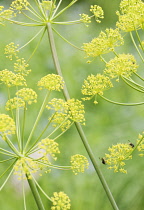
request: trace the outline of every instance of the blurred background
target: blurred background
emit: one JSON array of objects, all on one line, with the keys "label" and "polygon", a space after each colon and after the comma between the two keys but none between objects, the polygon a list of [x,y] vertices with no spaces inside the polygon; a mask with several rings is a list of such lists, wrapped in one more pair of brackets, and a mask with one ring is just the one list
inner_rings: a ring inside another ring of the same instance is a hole
[{"label": "blurred background", "polygon": [[[127,162],[127,166],[128,174],[113,173],[113,171],[107,170],[107,166],[102,164],[100,158],[106,153],[109,146],[118,143],[128,143],[128,140],[135,145],[138,134],[143,131],[144,116],[144,111],[143,106],[131,107],[118,106],[109,103],[99,98],[99,103],[95,106],[92,101],[88,101],[84,102],[86,114],[85,113],[86,124],[83,128],[98,163],[116,201],[120,210],[139,210],[143,209],[144,203],[144,198],[143,194],[144,188],[143,175],[144,177],[143,164],[143,159],[138,156],[136,151],[132,159]],[[54,170],[50,173],[37,178],[40,184],[51,197],[54,191],[64,191],[70,197],[72,204],[71,210],[111,210],[112,208],[95,171],[90,162],[90,167],[84,174],[80,174],[76,176],[70,171],[62,171]],[[101,30],[108,28],[115,28],[117,17],[115,13],[119,8],[120,1],[111,0],[93,0],[89,1],[83,0],[79,0],[76,4],[64,13],[59,21],[66,20],[72,20],[79,19],[79,14],[87,13],[91,4],[97,4],[104,9],[105,17],[100,24],[93,21],[87,28],[84,24],[71,26],[55,26],[55,29],[76,46],[81,47],[83,43],[90,41],[99,34]],[[55,39],[59,58],[63,74],[71,97],[81,99],[82,95],[80,90],[83,82],[89,74],[96,74],[102,72],[105,66],[98,57],[91,64],[87,64],[84,53],[77,50],[65,42],[55,34]],[[22,46],[36,34],[40,28],[32,27],[23,27],[12,24],[6,24],[6,26],[0,26],[0,64],[1,70],[6,69],[12,70],[11,62],[4,57],[4,47],[11,42]],[[49,73],[56,73],[54,67],[50,50],[47,34],[46,34],[34,56],[30,61],[30,67],[32,71],[28,78],[28,82],[31,88],[36,88],[36,84],[39,79]],[[60,145],[61,154],[56,164],[69,165],[70,155],[78,154],[82,154],[88,157],[84,147],[75,127],[74,126],[69,130],[58,140]],[[0,210],[10,210],[23,209],[22,185],[15,176],[12,176],[4,188],[0,193]],[[121,102],[139,102],[144,100],[143,95],[131,89],[121,81],[114,86],[116,87],[105,92],[105,96],[110,99]],[[132,53],[139,64],[139,74],[143,77],[142,67],[142,63],[136,51],[135,50],[128,34],[125,37],[125,45],[116,49],[116,53]],[[27,128],[27,135],[28,135],[37,115],[44,93],[37,90],[39,94],[39,103],[35,106],[30,107],[28,111]],[[21,50],[20,55],[26,59],[31,55],[40,37],[38,37],[26,47]],[[26,201],[28,210],[37,210],[35,202],[27,184],[26,185]],[[5,112],[3,107],[7,100],[6,89],[1,84],[0,89],[0,113]],[[47,210],[50,209],[50,203],[42,194],[42,198]],[[0,0],[0,5],[10,6],[11,1]],[[42,120],[37,133],[47,118],[46,114]],[[108,60],[114,56],[111,54],[103,56]],[[2,173],[5,167],[1,163],[0,172]],[[64,1],[63,6],[69,2],[71,1]],[[0,182],[2,186],[3,179]]]}]

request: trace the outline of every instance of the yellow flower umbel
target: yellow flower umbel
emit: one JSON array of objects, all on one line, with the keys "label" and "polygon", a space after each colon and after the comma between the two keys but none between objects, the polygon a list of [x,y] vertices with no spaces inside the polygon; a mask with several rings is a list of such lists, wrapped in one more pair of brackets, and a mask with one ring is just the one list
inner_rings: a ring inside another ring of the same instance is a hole
[{"label": "yellow flower umbel", "polygon": [[26,76],[32,71],[30,70],[25,69],[30,65],[28,64],[27,64],[24,58],[20,58],[22,59],[17,59],[15,64],[14,62],[14,71],[22,75],[22,76]]},{"label": "yellow flower umbel", "polygon": [[10,19],[15,16],[14,12],[13,11],[9,9],[7,10],[3,10],[4,7],[2,6],[0,6],[0,24],[4,26],[5,21],[8,19]]},{"label": "yellow flower umbel", "polygon": [[105,154],[105,158],[104,159],[107,165],[108,165],[108,169],[112,169],[115,171],[113,172],[118,172],[127,173],[127,169],[126,171],[124,167],[125,166],[125,162],[123,161],[127,160],[132,159],[132,155],[131,155],[134,149],[130,144],[118,143],[120,144],[114,145],[108,149],[109,153],[110,154]]},{"label": "yellow flower umbel", "polygon": [[35,91],[30,88],[22,88],[24,89],[20,89],[20,90],[16,92],[16,95],[21,98],[30,105],[30,104],[38,102],[37,101],[37,95]]},{"label": "yellow flower umbel", "polygon": [[38,144],[38,148],[41,149],[42,149],[39,153],[43,155],[44,159],[43,157],[43,160],[49,163],[50,162],[49,159],[48,155],[52,155],[50,156],[55,160],[57,160],[57,158],[55,154],[59,154],[60,152],[58,143],[51,139],[47,138],[46,139],[42,139]]},{"label": "yellow flower umbel", "polygon": [[[109,89],[109,88],[113,87],[113,86],[109,78],[109,77],[106,76],[101,74],[93,75],[92,74],[88,76],[86,80],[84,80],[84,83],[82,87],[82,94],[88,96],[82,99],[85,100],[90,100],[90,99],[98,94],[102,96],[104,91]],[[96,101],[93,103],[97,103]]]},{"label": "yellow flower umbel", "polygon": [[64,83],[62,77],[58,75],[54,74],[49,74],[41,78],[39,82],[38,83],[38,87],[39,85],[40,89],[47,89],[51,91],[55,90],[57,91],[61,91],[62,88],[63,90]]},{"label": "yellow flower umbel", "polygon": [[0,72],[0,81],[2,81],[7,87],[18,86],[26,86],[27,84],[26,85],[26,81],[25,79],[22,75],[13,73],[13,72],[6,69],[1,71]]},{"label": "yellow flower umbel", "polygon": [[9,111],[10,110],[19,108],[23,108],[25,105],[24,99],[23,101],[21,98],[15,97],[13,98],[8,100],[6,104],[5,109]]},{"label": "yellow flower umbel", "polygon": [[93,39],[92,41],[88,43],[84,43],[83,45],[83,49],[87,56],[88,57],[96,57],[100,55],[105,54],[109,52],[114,50],[114,48],[123,44],[123,39],[120,33],[118,28],[114,29],[116,30],[112,29],[106,29],[105,32],[101,31],[98,37]]},{"label": "yellow flower umbel", "polygon": [[15,2],[14,0],[10,6],[10,9],[13,10],[15,10],[19,12],[20,14],[22,11],[23,10],[27,10],[28,8],[27,7],[29,6],[29,2],[26,0],[15,0]]},{"label": "yellow flower umbel", "polygon": [[54,110],[55,111],[54,115],[49,119],[54,123],[54,127],[58,126],[56,125],[61,125],[61,128],[63,131],[69,128],[73,121],[74,122],[79,122],[84,125],[85,123],[84,113],[85,113],[84,109],[84,105],[82,105],[81,101],[80,101],[76,99],[70,99],[66,102],[62,99],[57,99],[55,98],[51,100],[46,107],[48,109]]},{"label": "yellow flower umbel", "polygon": [[120,12],[115,13],[118,15],[119,19],[119,20],[116,25],[122,30],[126,32],[132,31],[135,30],[144,29],[144,2],[140,0],[122,0],[120,4]]},{"label": "yellow flower umbel", "polygon": [[74,174],[76,175],[81,172],[82,173],[84,173],[85,169],[87,169],[89,165],[87,158],[85,156],[77,154],[78,155],[75,155],[71,156],[71,162],[70,160],[71,164],[71,168]]},{"label": "yellow flower umbel", "polygon": [[115,59],[112,59],[107,63],[106,64],[105,74],[109,76],[109,77],[113,79],[114,78],[116,78],[116,81],[119,81],[119,77],[122,76],[126,77],[127,78],[128,78],[137,70],[138,66],[136,63],[136,61],[133,55],[127,54],[119,54],[118,57],[113,58]]},{"label": "yellow flower umbel", "polygon": [[18,49],[17,49],[19,45],[14,45],[14,44],[12,41],[10,44],[6,45],[4,54],[6,54],[6,57],[10,59],[11,61],[13,58],[14,57],[18,58],[17,53],[18,53]]},{"label": "yellow flower umbel", "polygon": [[52,205],[51,210],[66,210],[70,209],[70,205],[71,206],[69,197],[63,192],[58,192],[60,193],[54,192],[53,197],[51,197],[52,203],[53,201],[53,207]]},{"label": "yellow flower umbel", "polygon": [[16,129],[14,120],[12,118],[5,114],[0,114],[0,133],[3,139],[5,139],[5,136],[8,135],[15,134],[15,131]]},{"label": "yellow flower umbel", "polygon": [[104,14],[103,10],[100,6],[96,5],[91,5],[90,13],[91,12],[94,14],[96,22],[100,23],[101,21],[98,19],[103,19],[104,18]]}]

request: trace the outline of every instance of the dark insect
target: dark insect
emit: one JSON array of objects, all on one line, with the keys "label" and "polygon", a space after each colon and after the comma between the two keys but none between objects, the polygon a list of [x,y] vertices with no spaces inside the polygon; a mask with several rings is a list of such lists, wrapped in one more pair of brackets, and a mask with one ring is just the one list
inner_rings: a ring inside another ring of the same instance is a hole
[{"label": "dark insect", "polygon": [[102,164],[106,164],[106,162],[104,158],[101,158]]},{"label": "dark insect", "polygon": [[129,144],[133,149],[135,145],[134,144],[130,142]]}]

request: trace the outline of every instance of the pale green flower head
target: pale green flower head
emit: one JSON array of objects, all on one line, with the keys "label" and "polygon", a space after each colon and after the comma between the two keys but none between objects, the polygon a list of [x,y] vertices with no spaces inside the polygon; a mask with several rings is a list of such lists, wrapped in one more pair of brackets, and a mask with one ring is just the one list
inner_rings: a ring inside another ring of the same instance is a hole
[{"label": "pale green flower head", "polygon": [[52,196],[51,198],[53,205],[51,208],[51,210],[66,210],[70,209],[71,206],[69,197],[63,192],[58,192],[60,193],[54,192],[53,194],[53,198]]},{"label": "pale green flower head", "polygon": [[82,155],[76,154],[78,155],[75,155],[71,156],[71,162],[70,160],[71,164],[71,168],[74,174],[76,175],[81,172],[82,173],[84,173],[85,170],[88,169],[89,163],[86,157]]},{"label": "pale green flower head", "polygon": [[5,136],[8,135],[15,134],[15,131],[16,129],[14,120],[12,118],[5,114],[0,114],[0,133],[5,141]]},{"label": "pale green flower head", "polygon": [[129,54],[120,54],[117,56],[113,59],[112,59],[107,63],[106,64],[106,68],[104,72],[107,75],[111,78],[116,78],[116,81],[119,81],[119,77],[122,76],[127,77],[125,78],[129,78],[133,73],[137,71],[138,65],[137,66],[136,61],[133,55]]},{"label": "pale green flower head", "polygon": [[123,39],[120,33],[118,28],[114,29],[113,29],[109,28],[111,29],[106,29],[105,32],[101,31],[98,37],[93,39],[92,41],[88,43],[84,43],[82,49],[83,47],[84,52],[86,53],[87,57],[96,57],[100,55],[105,54],[109,52],[114,50],[115,47],[123,45]]},{"label": "pale green flower head", "polygon": [[116,145],[111,146],[113,147],[109,147],[108,152],[109,150],[109,154],[105,154],[105,159],[104,157],[105,162],[108,166],[108,169],[113,169],[115,173],[116,172],[127,173],[127,170],[123,167],[125,167],[125,163],[124,161],[131,159],[132,159],[132,155],[131,155],[134,149],[130,144],[119,143]]}]

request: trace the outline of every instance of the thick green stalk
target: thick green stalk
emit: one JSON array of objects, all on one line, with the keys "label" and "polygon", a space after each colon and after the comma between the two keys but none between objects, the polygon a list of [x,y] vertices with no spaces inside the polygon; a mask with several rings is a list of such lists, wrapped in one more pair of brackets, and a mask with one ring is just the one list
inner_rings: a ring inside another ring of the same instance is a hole
[{"label": "thick green stalk", "polygon": [[26,173],[27,180],[29,184],[30,188],[32,192],[38,208],[40,210],[45,210],[45,209],[41,200],[39,193],[35,184],[33,180],[28,178],[28,176]]},{"label": "thick green stalk", "polygon": [[[102,173],[97,163],[93,153],[91,149],[87,139],[80,124],[76,122],[75,121],[75,125],[83,143],[88,154],[91,160],[97,174],[108,197],[114,210],[118,210],[119,209],[114,199],[110,190]],[[63,77],[60,66],[59,62],[55,45],[54,36],[53,38],[53,33],[51,25],[51,23],[47,23],[47,28],[49,40],[52,53],[53,59],[58,76],[59,75]],[[66,85],[64,87],[63,93],[66,100],[70,99],[70,98]]]}]

